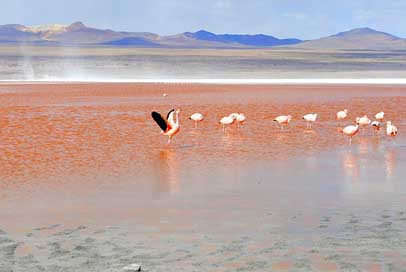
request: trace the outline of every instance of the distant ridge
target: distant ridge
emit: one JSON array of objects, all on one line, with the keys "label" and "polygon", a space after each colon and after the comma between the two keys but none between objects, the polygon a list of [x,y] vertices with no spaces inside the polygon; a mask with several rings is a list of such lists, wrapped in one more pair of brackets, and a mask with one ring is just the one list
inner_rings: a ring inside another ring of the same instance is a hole
[{"label": "distant ridge", "polygon": [[70,25],[51,24],[38,26],[27,26],[16,24],[0,25],[0,44],[17,44],[67,46],[96,46],[129,47],[174,48],[264,48],[279,47],[313,49],[334,49],[343,50],[348,49],[371,50],[406,50],[406,39],[401,38],[387,33],[368,28],[358,28],[338,33],[334,35],[313,40],[305,41],[296,38],[280,39],[270,35],[258,34],[251,35],[247,34],[216,34],[205,30],[201,30],[194,32],[186,32],[174,35],[164,36],[160,36],[156,34],[147,32],[122,32],[106,29],[106,30],[89,27],[81,22],[76,22]]},{"label": "distant ridge", "polygon": [[207,41],[212,41],[226,43],[237,43],[243,45],[257,47],[266,46],[270,46],[287,45],[296,44],[302,42],[301,40],[297,39],[280,39],[270,36],[262,34],[250,35],[228,34],[223,34],[219,35],[203,30],[201,30],[193,33],[189,32],[183,33],[187,36],[198,40]]},{"label": "distant ridge", "polygon": [[101,43],[101,45],[118,46],[129,46],[138,47],[136,46],[143,47],[159,47],[160,45],[156,43],[150,41],[146,39],[135,37],[128,37],[117,40],[111,41]]},{"label": "distant ridge", "polygon": [[60,25],[47,25],[30,27],[22,25],[4,25],[0,26],[0,44],[19,44],[21,43],[28,44],[81,45],[88,45],[126,46],[135,47],[168,47],[191,48],[233,48],[256,47],[269,47],[283,45],[289,45],[303,42],[298,39],[279,39],[274,37],[261,34],[255,35],[247,35],[225,34],[219,35],[203,30],[195,32],[187,32],[175,35],[165,36],[160,36],[152,33],[144,32],[119,32],[111,30],[105,30],[93,28],[87,26],[81,22],[76,22],[68,26]]},{"label": "distant ridge", "polygon": [[347,31],[338,33],[334,35],[310,41],[306,41],[294,46],[299,48],[322,49],[351,49],[384,50],[406,50],[406,40],[396,36],[369,28],[358,28]]}]

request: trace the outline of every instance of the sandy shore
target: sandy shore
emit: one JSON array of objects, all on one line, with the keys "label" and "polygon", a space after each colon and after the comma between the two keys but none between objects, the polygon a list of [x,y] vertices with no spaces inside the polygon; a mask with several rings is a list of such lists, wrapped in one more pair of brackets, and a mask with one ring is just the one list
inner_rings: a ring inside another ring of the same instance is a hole
[{"label": "sandy shore", "polygon": [[[406,265],[406,211],[405,207],[406,139],[401,131],[406,131],[406,86],[336,85],[111,84],[0,84],[0,253],[0,267],[5,271],[117,271],[131,263],[140,263],[148,271],[325,271],[401,271]],[[349,108],[351,121],[361,114],[372,115],[381,110],[398,126],[400,133],[395,140],[369,130],[356,136],[352,146],[348,146],[348,139],[336,131],[341,126],[333,119],[336,111]],[[180,132],[169,147],[150,117],[152,109],[164,113],[175,107],[182,107]],[[245,112],[247,123],[239,131],[234,127],[224,134],[217,121],[230,112]],[[281,132],[271,120],[279,114],[293,114],[293,123]],[[310,112],[319,112],[320,119],[312,129],[307,129],[300,116]],[[202,112],[206,118],[196,129],[187,117],[194,112]]]}]

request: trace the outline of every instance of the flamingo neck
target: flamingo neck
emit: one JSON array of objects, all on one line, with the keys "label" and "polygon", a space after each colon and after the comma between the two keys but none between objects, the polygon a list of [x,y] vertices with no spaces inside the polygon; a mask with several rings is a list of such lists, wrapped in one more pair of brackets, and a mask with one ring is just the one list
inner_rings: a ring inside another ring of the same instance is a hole
[{"label": "flamingo neck", "polygon": [[[167,120],[169,124],[173,127],[178,127],[179,125],[179,116],[178,118],[179,113],[177,112],[171,112],[169,115]],[[176,120],[174,120],[174,116],[176,113]]]},{"label": "flamingo neck", "polygon": [[178,126],[179,126],[179,117],[178,116],[179,114],[176,110],[176,118],[175,125]]}]

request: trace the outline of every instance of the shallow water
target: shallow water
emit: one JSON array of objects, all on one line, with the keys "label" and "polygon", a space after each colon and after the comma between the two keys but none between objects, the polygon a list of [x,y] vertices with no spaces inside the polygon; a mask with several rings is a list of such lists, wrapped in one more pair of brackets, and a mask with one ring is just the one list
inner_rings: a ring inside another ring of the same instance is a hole
[{"label": "shallow water", "polygon": [[[22,267],[34,269],[35,265],[51,271],[57,267],[63,271],[88,265],[89,271],[109,271],[133,262],[141,262],[154,271],[160,271],[164,268],[170,271],[223,271],[239,269],[243,271],[262,271],[270,268],[302,270],[367,269],[372,265],[386,270],[404,268],[406,216],[405,202],[406,140],[402,133],[406,128],[405,89],[400,87],[330,86],[248,86],[96,84],[62,85],[1,85],[0,136],[0,228],[6,231],[14,250],[0,246],[0,258],[6,266]],[[371,115],[381,110],[398,126],[401,134],[395,139],[367,130],[354,138],[353,145],[349,146],[347,138],[338,133],[334,113],[344,107],[349,109],[351,119],[364,113]],[[169,147],[149,115],[152,110],[163,112],[176,106],[181,108],[181,130]],[[236,111],[246,113],[247,121],[242,128],[231,127],[225,134],[217,122],[223,115]],[[274,116],[291,112],[294,121],[282,131],[272,122]],[[321,118],[310,130],[299,117],[309,112],[318,112]],[[202,112],[207,118],[195,128],[187,116],[196,111]],[[168,97],[162,98],[162,92],[168,92]]]}]

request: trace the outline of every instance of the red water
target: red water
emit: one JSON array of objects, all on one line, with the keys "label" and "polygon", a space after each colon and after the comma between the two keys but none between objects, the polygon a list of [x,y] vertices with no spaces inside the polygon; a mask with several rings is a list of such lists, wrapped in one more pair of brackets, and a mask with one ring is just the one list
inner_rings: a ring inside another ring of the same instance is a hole
[{"label": "red water", "polygon": [[[406,117],[404,87],[352,86],[266,86],[159,84],[41,84],[37,85],[0,85],[0,177],[2,181],[35,182],[53,179],[64,180],[79,177],[83,180],[99,176],[116,176],[124,173],[130,176],[136,176],[147,168],[171,161],[182,167],[212,163],[229,164],[271,159],[282,159],[304,153],[309,154],[347,144],[347,139],[337,132],[337,124],[334,117],[337,111],[346,108],[350,110],[348,125],[357,115],[368,114],[372,117],[376,112],[384,110],[388,119],[402,127]],[[181,107],[181,130],[170,147],[165,146],[166,138],[160,135],[160,130],[150,117],[150,112],[155,110],[165,114],[171,109]],[[243,112],[248,120],[242,129],[231,128],[226,134],[222,132],[217,120],[232,112]],[[271,120],[280,114],[291,114],[294,120],[284,131],[280,131]],[[318,112],[319,118],[313,129],[307,130],[300,116],[310,112]],[[204,114],[205,120],[195,130],[193,122],[186,118],[196,111]],[[162,97],[163,92],[168,93],[168,97]]]},{"label": "red water", "polygon": [[[297,260],[304,257],[319,271],[335,270],[339,262],[326,257],[333,253],[342,256],[344,261],[357,263],[364,267],[374,267],[370,257],[360,256],[366,238],[351,223],[354,216],[370,229],[372,245],[378,247],[381,239],[373,225],[386,220],[386,211],[396,212],[404,209],[405,169],[406,86],[280,86],[157,84],[18,84],[0,86],[0,227],[25,244],[17,248],[18,255],[40,250],[38,245],[56,239],[52,233],[43,237],[27,238],[34,228],[59,224],[55,231],[83,225],[109,231],[96,237],[109,240],[118,233],[108,230],[110,225],[125,231],[126,244],[133,241],[144,243],[159,253],[166,250],[172,252],[173,248],[188,249],[194,243],[195,262],[220,263],[217,267],[236,269],[256,261],[267,260],[278,270],[293,268]],[[356,116],[367,114],[371,117],[383,109],[386,118],[398,126],[400,133],[395,139],[374,133],[370,128],[355,137],[352,146],[348,146],[348,138],[337,132],[342,125],[352,123]],[[169,146],[150,116],[151,111],[166,112],[179,106],[182,110],[180,117],[181,129]],[[243,112],[248,118],[240,130],[234,125],[225,133],[217,121],[232,112]],[[273,124],[273,118],[283,114],[293,115],[292,123],[282,131]],[[382,256],[397,238],[388,236],[380,253],[384,261],[400,264],[398,256]],[[300,116],[311,112],[319,113],[319,120],[308,130]],[[345,108],[349,109],[349,119],[341,125],[335,121],[335,113]],[[196,129],[188,117],[195,112],[200,112],[206,117]],[[223,246],[242,239],[241,252],[223,250]],[[179,267],[191,267],[188,258],[175,263]],[[351,247],[342,242],[345,237],[361,244]],[[398,229],[402,229],[403,218],[390,220]],[[287,246],[271,251],[266,250],[281,243]],[[76,239],[92,235],[89,229]],[[237,260],[225,259],[238,253]],[[173,238],[174,244],[168,244],[167,237]],[[71,240],[69,236],[64,242],[68,247]],[[41,252],[35,256],[48,256]],[[313,248],[321,249],[318,254]],[[324,221],[324,215],[331,219]],[[44,257],[44,264],[50,260]]]}]

